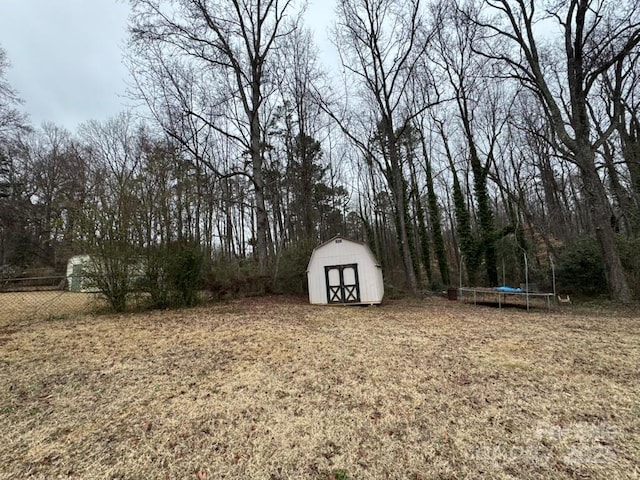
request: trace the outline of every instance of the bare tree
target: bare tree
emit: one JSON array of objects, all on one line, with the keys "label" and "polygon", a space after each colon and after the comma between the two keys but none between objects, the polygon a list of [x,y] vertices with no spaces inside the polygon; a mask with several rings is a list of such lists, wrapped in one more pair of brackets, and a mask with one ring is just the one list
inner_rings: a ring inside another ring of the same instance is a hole
[{"label": "bare tree", "polygon": [[285,39],[278,55],[280,68],[276,72],[281,104],[277,109],[278,115],[274,119],[284,152],[280,153],[281,158],[286,159],[284,178],[287,183],[287,191],[290,195],[287,215],[291,238],[298,240],[317,242],[319,227],[319,186],[326,177],[327,170],[323,157],[323,151],[319,139],[326,131],[327,118],[312,93],[323,88],[326,78],[318,63],[317,52],[310,32],[300,28]]},{"label": "bare tree", "polygon": [[[280,39],[295,28],[295,19],[288,15],[293,12],[293,0],[233,0],[227,1],[181,0],[160,2],[149,0],[131,0],[134,10],[132,25],[132,41],[140,47],[156,44],[186,58],[199,74],[208,75],[207,85],[220,87],[217,97],[221,103],[209,105],[209,110],[179,112],[179,115],[195,118],[207,127],[238,143],[249,155],[249,171],[255,194],[256,228],[255,248],[260,271],[265,272],[270,247],[269,224],[265,200],[263,169],[265,148],[263,137],[265,127],[263,110],[265,99],[271,94],[270,75],[270,61]],[[234,117],[235,121],[225,122],[229,117]]]},{"label": "bare tree", "polygon": [[[381,157],[382,162],[377,165],[383,173],[393,197],[396,225],[403,265],[408,285],[411,291],[417,291],[418,282],[409,211],[407,189],[403,161],[400,150],[400,139],[415,117],[429,106],[426,88],[422,93],[422,101],[418,102],[408,99],[415,94],[411,89],[420,57],[425,53],[428,43],[425,24],[419,0],[404,2],[396,0],[340,0],[338,4],[338,22],[336,30],[336,41],[341,52],[343,66],[360,85],[363,103],[359,106],[373,112],[373,134],[378,140],[380,157],[369,149],[366,142],[358,139],[347,128],[343,128],[350,138],[356,141],[369,159],[373,161]],[[415,110],[408,105],[419,105]]]},{"label": "bare tree", "polygon": [[[610,119],[616,126],[618,137],[611,140],[612,144],[618,142],[623,164],[627,171],[628,180],[625,185],[628,192],[619,191],[618,196],[624,219],[631,234],[637,236],[640,232],[640,73],[638,72],[640,64],[640,48],[636,47],[628,57],[620,58],[613,69],[604,76],[603,89]],[[613,145],[606,153],[616,150]],[[609,162],[609,165],[615,165],[615,163]]]},{"label": "bare tree", "polygon": [[451,89],[456,108],[455,121],[448,121],[446,127],[458,129],[466,147],[465,156],[468,160],[473,179],[473,192],[478,220],[478,238],[476,242],[475,253],[465,251],[469,270],[470,263],[479,260],[471,256],[481,256],[484,260],[487,279],[492,286],[498,283],[496,242],[497,236],[489,186],[489,173],[495,164],[505,125],[508,118],[514,92],[504,82],[491,75],[490,65],[473,52],[473,45],[477,43],[482,32],[477,25],[467,21],[451,2],[439,5],[439,18],[443,19],[444,26],[437,31],[435,47],[431,53],[434,60],[442,69],[447,88]]},{"label": "bare tree", "polygon": [[4,50],[0,45],[0,265],[12,263],[23,263],[24,255],[20,252],[28,222],[25,213],[25,208],[29,203],[26,187],[25,170],[20,168],[18,157],[19,150],[18,146],[20,135],[29,129],[26,115],[18,109],[21,101],[17,93],[5,78],[9,63]]},{"label": "bare tree", "polygon": [[104,122],[90,121],[80,127],[80,135],[84,153],[89,165],[88,190],[82,221],[82,236],[88,251],[93,254],[92,281],[106,297],[115,311],[125,310],[127,297],[132,288],[132,271],[144,239],[143,230],[140,218],[142,197],[140,189],[140,175],[142,163],[140,144],[137,140],[137,126],[130,115],[122,114]]},{"label": "bare tree", "polygon": [[5,78],[6,70],[11,66],[4,50],[0,45],[0,145],[6,141],[8,135],[12,135],[17,131],[25,131],[28,127],[27,116],[16,107],[22,102],[16,91]]},{"label": "bare tree", "polygon": [[85,196],[86,164],[79,151],[77,143],[68,130],[50,123],[44,123],[41,127],[22,137],[21,144],[21,155],[29,193],[29,223],[32,225],[37,254],[43,264],[59,267],[64,265],[73,248],[82,206]]},{"label": "bare tree", "polygon": [[[607,282],[612,298],[624,302],[631,301],[631,294],[621,262],[611,222],[610,205],[606,190],[597,170],[596,153],[616,127],[614,123],[600,133],[595,131],[589,117],[589,105],[594,84],[618,62],[628,56],[640,41],[640,6],[634,1],[610,2],[595,0],[563,0],[544,6],[541,2],[522,0],[486,0],[478,23],[488,32],[485,47],[478,47],[484,56],[501,61],[507,69],[506,73],[534,92],[544,108],[550,124],[570,159],[580,170],[583,193],[588,203],[591,220],[603,254]],[[542,22],[559,31],[563,39],[562,61],[559,66],[553,58],[553,52],[545,49]],[[475,12],[469,12],[469,19],[477,18]]]}]

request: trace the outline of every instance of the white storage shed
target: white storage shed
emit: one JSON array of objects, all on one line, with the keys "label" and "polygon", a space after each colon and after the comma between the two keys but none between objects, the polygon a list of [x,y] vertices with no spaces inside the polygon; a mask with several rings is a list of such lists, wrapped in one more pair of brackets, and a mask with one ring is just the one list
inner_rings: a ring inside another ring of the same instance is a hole
[{"label": "white storage shed", "polygon": [[97,292],[100,290],[91,285],[89,275],[93,267],[93,262],[91,256],[86,254],[82,255],[75,255],[70,258],[67,265],[67,279],[69,291],[76,292]]},{"label": "white storage shed", "polygon": [[311,304],[381,304],[384,292],[382,269],[369,248],[366,244],[337,236],[316,247],[312,253],[307,270],[309,298]]}]

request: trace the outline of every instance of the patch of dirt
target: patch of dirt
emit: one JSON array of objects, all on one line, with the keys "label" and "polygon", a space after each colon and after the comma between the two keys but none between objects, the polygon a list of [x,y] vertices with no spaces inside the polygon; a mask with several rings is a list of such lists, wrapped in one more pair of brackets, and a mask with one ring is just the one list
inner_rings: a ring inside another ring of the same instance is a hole
[{"label": "patch of dirt", "polygon": [[0,362],[0,478],[113,478],[342,479],[495,478],[511,479],[632,478],[640,461],[640,319],[631,315],[602,317],[568,309],[525,311],[476,307],[435,298],[419,302],[394,302],[378,307],[353,308],[311,306],[297,297],[250,298],[203,308],[135,314],[57,318],[0,329],[3,351]]}]

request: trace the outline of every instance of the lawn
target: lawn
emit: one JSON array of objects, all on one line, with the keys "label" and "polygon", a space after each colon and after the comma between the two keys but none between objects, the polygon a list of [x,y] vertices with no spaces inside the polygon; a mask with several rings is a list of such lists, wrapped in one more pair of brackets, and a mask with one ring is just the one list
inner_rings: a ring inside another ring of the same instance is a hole
[{"label": "lawn", "polygon": [[139,314],[54,317],[43,320],[0,320],[0,478],[143,479],[445,479],[640,478],[640,318],[631,312],[584,309],[575,306],[545,310],[498,309],[433,299],[388,303],[379,307],[313,307],[296,298],[273,297],[229,302],[210,307]]}]

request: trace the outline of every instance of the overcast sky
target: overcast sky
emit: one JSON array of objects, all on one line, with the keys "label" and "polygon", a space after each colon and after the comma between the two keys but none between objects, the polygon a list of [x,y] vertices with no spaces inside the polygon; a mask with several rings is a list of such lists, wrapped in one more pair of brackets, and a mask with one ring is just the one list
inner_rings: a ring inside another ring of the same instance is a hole
[{"label": "overcast sky", "polygon": [[[49,121],[74,131],[78,125],[87,120],[104,120],[115,115],[126,108],[127,101],[124,97],[128,73],[122,62],[122,53],[127,34],[128,1],[120,0],[0,0],[0,44],[6,52],[11,66],[6,75],[9,82],[25,102],[22,107],[34,125]],[[326,57],[329,46],[326,34],[334,9],[334,0],[311,0],[307,14],[307,22],[315,32],[318,45]]]}]

